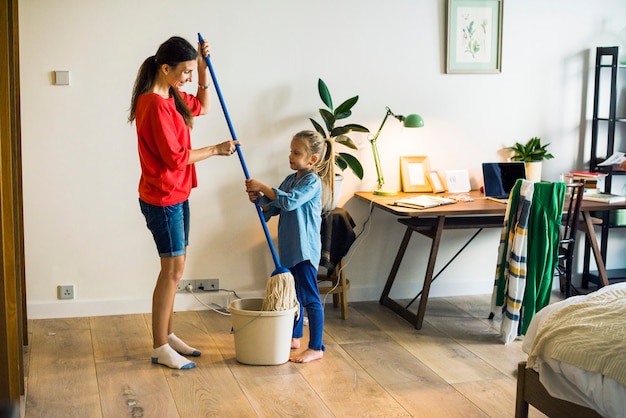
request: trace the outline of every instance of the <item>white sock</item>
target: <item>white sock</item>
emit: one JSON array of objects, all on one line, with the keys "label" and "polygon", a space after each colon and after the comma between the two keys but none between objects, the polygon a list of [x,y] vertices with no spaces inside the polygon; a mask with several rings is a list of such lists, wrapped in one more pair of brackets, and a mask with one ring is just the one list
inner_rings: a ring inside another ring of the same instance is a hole
[{"label": "white sock", "polygon": [[156,364],[160,364],[164,365],[173,369],[188,369],[196,367],[196,363],[190,361],[176,352],[169,344],[165,344],[157,348],[153,349],[152,354],[152,363]]},{"label": "white sock", "polygon": [[200,351],[194,348],[189,346],[173,333],[168,335],[168,342],[171,347],[179,353],[183,355],[187,355],[196,357],[201,355]]}]

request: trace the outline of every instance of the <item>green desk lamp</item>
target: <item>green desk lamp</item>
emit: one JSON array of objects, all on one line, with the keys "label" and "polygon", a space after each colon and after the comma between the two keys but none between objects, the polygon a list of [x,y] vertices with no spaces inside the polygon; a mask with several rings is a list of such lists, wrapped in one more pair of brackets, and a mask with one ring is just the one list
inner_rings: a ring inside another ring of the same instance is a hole
[{"label": "green desk lamp", "polygon": [[384,182],[377,145],[376,144],[381,131],[389,116],[395,117],[398,121],[402,122],[404,127],[411,128],[418,128],[424,126],[424,121],[420,115],[416,114],[410,114],[406,116],[397,115],[392,112],[389,107],[386,107],[386,114],[376,134],[371,138],[369,140],[372,146],[372,148],[377,175],[377,189],[372,192],[376,195],[382,195],[389,196],[397,194],[397,191],[386,191],[382,189]]}]

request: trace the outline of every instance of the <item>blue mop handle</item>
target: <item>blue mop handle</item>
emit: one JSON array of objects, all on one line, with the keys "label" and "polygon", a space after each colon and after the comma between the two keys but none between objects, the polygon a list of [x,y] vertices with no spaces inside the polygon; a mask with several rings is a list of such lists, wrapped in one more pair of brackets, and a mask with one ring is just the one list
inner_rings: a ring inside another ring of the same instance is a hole
[{"label": "blue mop handle", "polygon": [[[275,249],[271,237],[268,227],[261,209],[259,205],[255,203],[256,210],[265,234],[276,269],[273,275],[288,272],[289,270],[281,266]],[[236,141],[237,137],[234,129],[225,103],[209,56],[208,55],[205,59],[223,111],[232,139]],[[241,150],[239,144],[237,144],[236,149],[246,180],[251,178]],[[204,40],[201,34],[198,32],[198,38],[200,45],[204,45]]]}]

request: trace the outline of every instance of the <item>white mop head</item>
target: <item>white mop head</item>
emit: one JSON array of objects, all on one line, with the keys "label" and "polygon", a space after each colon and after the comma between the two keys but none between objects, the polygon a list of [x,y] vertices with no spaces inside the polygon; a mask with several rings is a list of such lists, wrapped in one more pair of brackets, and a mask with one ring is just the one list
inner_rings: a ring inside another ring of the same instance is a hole
[{"label": "white mop head", "polygon": [[288,272],[273,275],[267,282],[266,287],[266,296],[262,304],[262,311],[283,311],[291,309],[295,307],[299,307],[296,294],[294,276]]}]

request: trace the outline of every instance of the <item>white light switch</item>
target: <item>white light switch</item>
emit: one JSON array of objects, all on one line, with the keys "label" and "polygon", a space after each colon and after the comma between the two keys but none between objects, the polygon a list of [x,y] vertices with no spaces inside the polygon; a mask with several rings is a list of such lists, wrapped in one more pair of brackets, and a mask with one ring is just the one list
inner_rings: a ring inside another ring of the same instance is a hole
[{"label": "white light switch", "polygon": [[55,71],[55,85],[70,85],[70,72],[68,71]]}]

